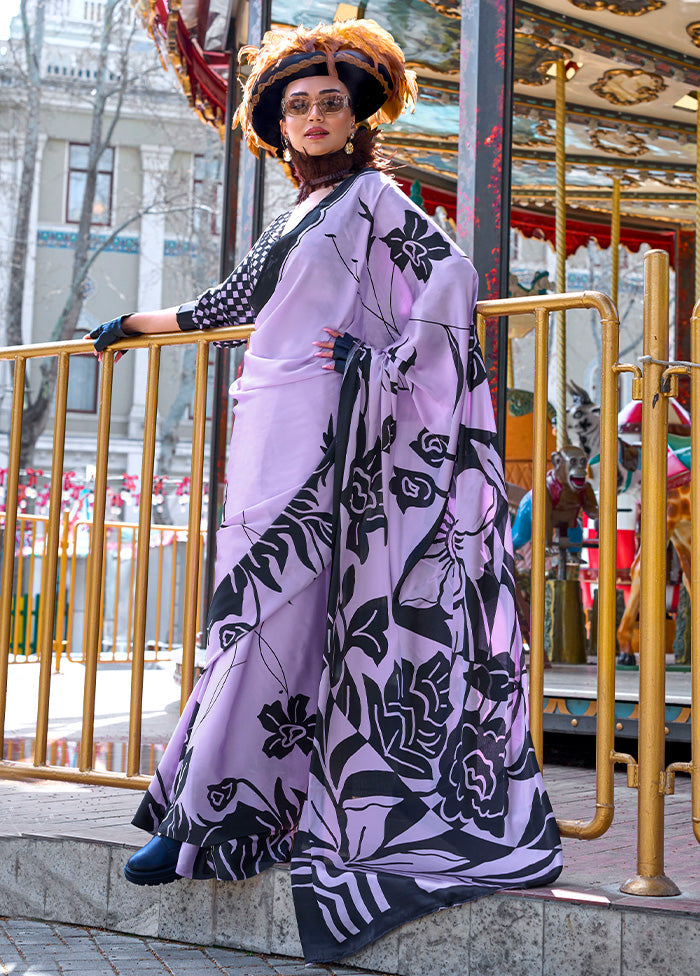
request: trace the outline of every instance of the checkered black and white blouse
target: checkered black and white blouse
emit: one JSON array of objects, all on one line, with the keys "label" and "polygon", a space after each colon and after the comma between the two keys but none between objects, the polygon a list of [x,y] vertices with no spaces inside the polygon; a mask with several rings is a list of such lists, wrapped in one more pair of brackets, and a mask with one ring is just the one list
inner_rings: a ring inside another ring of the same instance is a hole
[{"label": "checkered black and white blouse", "polygon": [[266,229],[253,247],[225,281],[205,291],[196,299],[180,306],[177,312],[177,322],[182,331],[200,330],[235,325],[253,321],[256,316],[250,301],[271,248],[280,239],[290,212],[283,212]]}]

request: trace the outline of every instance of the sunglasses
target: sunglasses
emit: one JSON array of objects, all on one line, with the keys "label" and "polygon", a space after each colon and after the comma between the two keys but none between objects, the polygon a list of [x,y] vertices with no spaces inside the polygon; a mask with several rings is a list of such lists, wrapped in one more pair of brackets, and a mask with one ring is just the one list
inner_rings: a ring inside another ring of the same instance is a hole
[{"label": "sunglasses", "polygon": [[307,117],[314,103],[323,116],[340,113],[345,108],[351,105],[350,96],[339,93],[329,93],[313,98],[304,94],[293,95],[283,100],[281,106],[283,115],[293,117]]}]

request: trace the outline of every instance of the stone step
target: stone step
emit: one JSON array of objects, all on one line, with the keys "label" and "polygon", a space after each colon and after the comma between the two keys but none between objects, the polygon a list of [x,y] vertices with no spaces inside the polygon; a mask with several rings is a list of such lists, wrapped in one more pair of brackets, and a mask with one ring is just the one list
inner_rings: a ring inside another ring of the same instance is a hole
[{"label": "stone step", "polygon": [[[671,971],[677,976],[697,976],[700,953],[700,906],[694,898],[632,899],[614,889],[576,887],[498,894],[428,916],[397,929],[359,953],[345,959],[344,964],[401,976],[658,976]],[[135,845],[67,836],[55,837],[6,832],[0,839],[0,914],[92,926],[121,932],[198,944],[293,956],[301,955],[288,868],[282,866],[266,871],[261,877],[240,883],[179,881],[167,886],[140,889],[125,882],[122,870]]]}]

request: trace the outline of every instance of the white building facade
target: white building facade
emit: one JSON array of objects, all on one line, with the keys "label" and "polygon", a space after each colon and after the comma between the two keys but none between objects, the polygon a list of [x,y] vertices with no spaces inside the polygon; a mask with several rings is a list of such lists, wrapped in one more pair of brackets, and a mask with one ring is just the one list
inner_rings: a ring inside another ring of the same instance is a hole
[{"label": "white building facade", "polygon": [[[84,303],[76,337],[123,313],[173,306],[190,299],[217,280],[218,244],[223,147],[219,135],[196,118],[171,73],[164,72],[151,41],[134,17],[128,0],[116,4],[120,19],[110,35],[109,75],[115,90],[121,86],[120,58],[127,49],[129,77],[118,117],[115,121],[116,96],[107,102],[102,131],[109,134],[108,146],[100,160],[91,233],[91,248],[108,243],[91,267],[84,288]],[[95,96],[95,74],[105,14],[105,0],[46,0],[46,29],[41,54],[40,134],[29,223],[28,250],[23,297],[22,338],[25,343],[48,340],[64,303],[71,278]],[[5,345],[7,332],[7,296],[26,118],[26,89],[23,82],[21,20],[13,19],[10,40],[0,43],[0,345]],[[115,370],[109,481],[117,486],[122,474],[140,474],[144,412],[146,353],[142,350],[124,357]],[[65,467],[88,481],[94,462],[99,364],[93,357],[72,357]],[[164,350],[158,422],[164,418],[177,393],[182,351]],[[6,467],[10,393],[9,370],[0,375],[0,469]],[[175,480],[189,473],[190,445],[188,416],[181,422],[178,448],[169,475]],[[49,425],[37,444],[35,466],[48,470],[52,440]]]}]

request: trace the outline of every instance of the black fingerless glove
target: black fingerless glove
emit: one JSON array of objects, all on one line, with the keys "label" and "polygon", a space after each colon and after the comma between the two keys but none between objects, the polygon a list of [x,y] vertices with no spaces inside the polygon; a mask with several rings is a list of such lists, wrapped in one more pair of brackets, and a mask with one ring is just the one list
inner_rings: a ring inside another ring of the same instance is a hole
[{"label": "black fingerless glove", "polygon": [[348,355],[356,340],[354,336],[346,332],[335,339],[332,351],[332,356],[334,363],[334,368],[336,372],[344,373]]},{"label": "black fingerless glove", "polygon": [[[90,338],[94,339],[94,347],[97,352],[101,352],[106,348],[122,339],[128,338],[128,336],[121,328],[123,321],[132,313],[128,313],[105,323],[103,323],[89,333]],[[137,333],[131,333],[128,335],[134,335]]]}]

